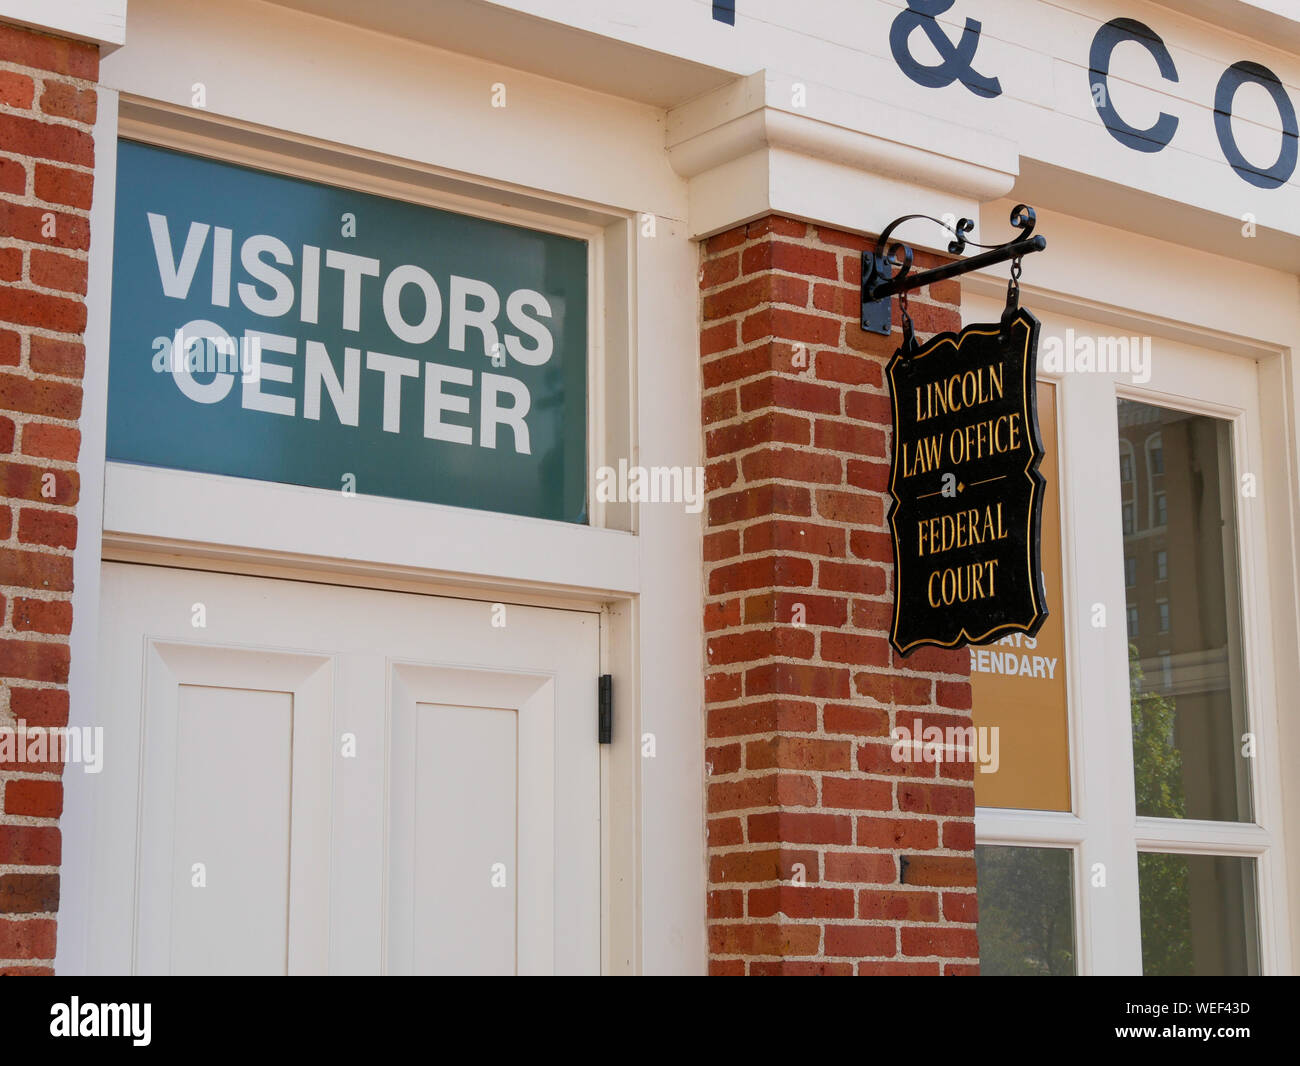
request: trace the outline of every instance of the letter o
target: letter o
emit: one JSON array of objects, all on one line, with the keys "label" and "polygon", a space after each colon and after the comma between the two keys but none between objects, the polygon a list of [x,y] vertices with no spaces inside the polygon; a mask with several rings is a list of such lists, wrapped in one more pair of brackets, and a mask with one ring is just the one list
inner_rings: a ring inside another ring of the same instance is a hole
[{"label": "letter o", "polygon": [[[1236,173],[1247,182],[1259,188],[1270,189],[1279,187],[1287,182],[1296,169],[1300,131],[1295,108],[1278,77],[1266,67],[1249,61],[1241,61],[1226,69],[1216,88],[1214,117],[1216,133],[1225,158]],[[1278,110],[1282,126],[1282,142],[1278,157],[1271,167],[1263,168],[1251,164],[1239,150],[1231,127],[1232,107],[1238,87],[1246,83],[1258,84],[1268,92]]]},{"label": "letter o", "polygon": [[[390,331],[399,339],[411,344],[423,344],[434,336],[440,326],[443,308],[441,295],[436,283],[430,274],[418,266],[407,264],[396,268],[388,275],[383,286],[382,301],[383,312]],[[405,322],[400,310],[400,298],[403,288],[409,284],[417,285],[423,293],[425,301],[425,314],[422,321],[415,325]]]}]

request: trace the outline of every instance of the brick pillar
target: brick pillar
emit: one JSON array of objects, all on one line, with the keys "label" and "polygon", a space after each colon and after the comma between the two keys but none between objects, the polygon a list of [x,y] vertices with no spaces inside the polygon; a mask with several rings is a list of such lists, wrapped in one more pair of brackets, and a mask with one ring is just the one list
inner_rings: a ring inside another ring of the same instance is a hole
[{"label": "brick pillar", "polygon": [[[703,245],[701,269],[703,416],[709,494],[704,545],[709,878],[708,909],[711,972],[718,974],[977,974],[973,764],[904,763],[891,758],[894,725],[968,726],[971,716],[968,652],[922,649],[901,660],[888,645],[894,567],[887,523],[891,414],[883,369],[901,339],[896,310],[893,336],[866,335],[858,328],[861,237],[774,216],[714,236]],[[949,280],[911,297],[911,314],[920,335],[959,328],[959,284]],[[940,262],[918,251],[914,270]]]},{"label": "brick pillar", "polygon": [[[0,22],[0,498],[0,729],[8,732],[8,746],[0,733],[0,974],[51,974],[59,898],[61,762],[34,763],[17,757],[16,730],[66,725],[68,718],[69,641],[78,489],[77,461],[86,318],[87,258],[94,159],[92,131],[97,101],[98,50],[95,46],[48,36]],[[39,751],[24,742],[23,755]]]}]

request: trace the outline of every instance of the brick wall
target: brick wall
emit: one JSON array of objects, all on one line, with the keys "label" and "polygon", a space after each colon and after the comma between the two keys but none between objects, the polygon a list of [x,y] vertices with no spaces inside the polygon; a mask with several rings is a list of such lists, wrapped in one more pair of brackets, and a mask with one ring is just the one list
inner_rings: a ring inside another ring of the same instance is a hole
[{"label": "brick wall", "polygon": [[[969,653],[922,648],[901,660],[887,643],[892,607],[892,555],[887,518],[891,417],[883,369],[902,337],[896,310],[893,336],[866,335],[858,328],[861,238],[775,216],[712,237],[703,245],[701,270],[703,415],[709,493],[704,545],[709,878],[708,913],[711,971],[718,974],[977,974],[973,764],[894,761],[890,733],[893,725],[970,725]],[[911,296],[911,314],[919,335],[960,328],[958,282],[946,281]],[[940,262],[918,251],[914,270]]]},{"label": "brick wall", "polygon": [[[76,543],[77,472],[89,234],[98,51],[95,46],[49,37],[0,22],[0,497],[0,728],[61,726],[67,723],[73,549]],[[0,750],[0,974],[52,972],[59,893],[61,765],[18,761],[11,733],[9,751]]]}]

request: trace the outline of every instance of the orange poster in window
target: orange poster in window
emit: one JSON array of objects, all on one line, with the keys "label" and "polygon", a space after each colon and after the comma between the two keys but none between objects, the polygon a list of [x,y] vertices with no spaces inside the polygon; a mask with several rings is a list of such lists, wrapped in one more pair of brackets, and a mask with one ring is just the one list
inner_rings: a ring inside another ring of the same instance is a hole
[{"label": "orange poster in window", "polygon": [[1070,810],[1069,753],[1065,652],[1056,391],[1055,384],[1039,382],[1037,395],[1041,437],[1045,454],[1040,468],[1048,484],[1042,512],[1041,557],[1049,615],[1035,638],[1016,633],[988,646],[969,648],[975,726],[995,728],[997,760],[975,771],[976,804],[986,807],[1064,811]]}]

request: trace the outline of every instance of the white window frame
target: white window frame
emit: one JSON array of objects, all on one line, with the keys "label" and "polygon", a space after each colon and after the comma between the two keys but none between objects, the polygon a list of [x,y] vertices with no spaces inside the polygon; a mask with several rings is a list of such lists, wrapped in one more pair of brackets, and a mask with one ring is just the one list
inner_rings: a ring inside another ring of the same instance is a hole
[{"label": "white window frame", "polygon": [[[1136,817],[1128,686],[1126,601],[1117,401],[1126,398],[1230,420],[1236,479],[1241,472],[1274,469],[1262,446],[1263,423],[1278,427],[1278,413],[1265,407],[1269,395],[1260,378],[1277,370],[1265,357],[1245,372],[1240,356],[1217,352],[1206,337],[1198,346],[1158,336],[1155,322],[1137,320],[1124,333],[1152,333],[1156,354],[1151,382],[1138,387],[1117,374],[1038,375],[1056,384],[1059,448],[1057,477],[1062,509],[1064,603],[1058,606],[1065,618],[1070,751],[1071,809],[1067,812],[976,808],[977,845],[1065,848],[1071,852],[1077,974],[1136,974],[1142,973],[1137,854],[1144,852],[1238,856],[1255,860],[1259,971],[1265,975],[1291,972],[1291,918],[1285,866],[1276,673],[1284,667],[1272,654],[1270,625],[1278,618],[1268,587],[1270,560],[1263,513],[1237,499],[1237,548],[1247,701],[1258,753],[1251,775],[1253,824]],[[1058,299],[1059,314],[1042,314],[1045,334],[1072,326],[1079,335],[1106,331],[1078,317],[1081,305]],[[998,314],[997,305],[973,294],[964,298],[964,319]],[[1118,627],[1093,628],[1090,617],[1097,602],[1122,619]],[[1232,368],[1237,390],[1223,390],[1214,375]],[[1290,524],[1294,511],[1285,507],[1268,521]],[[1106,887],[1093,887],[1101,863]]]}]

